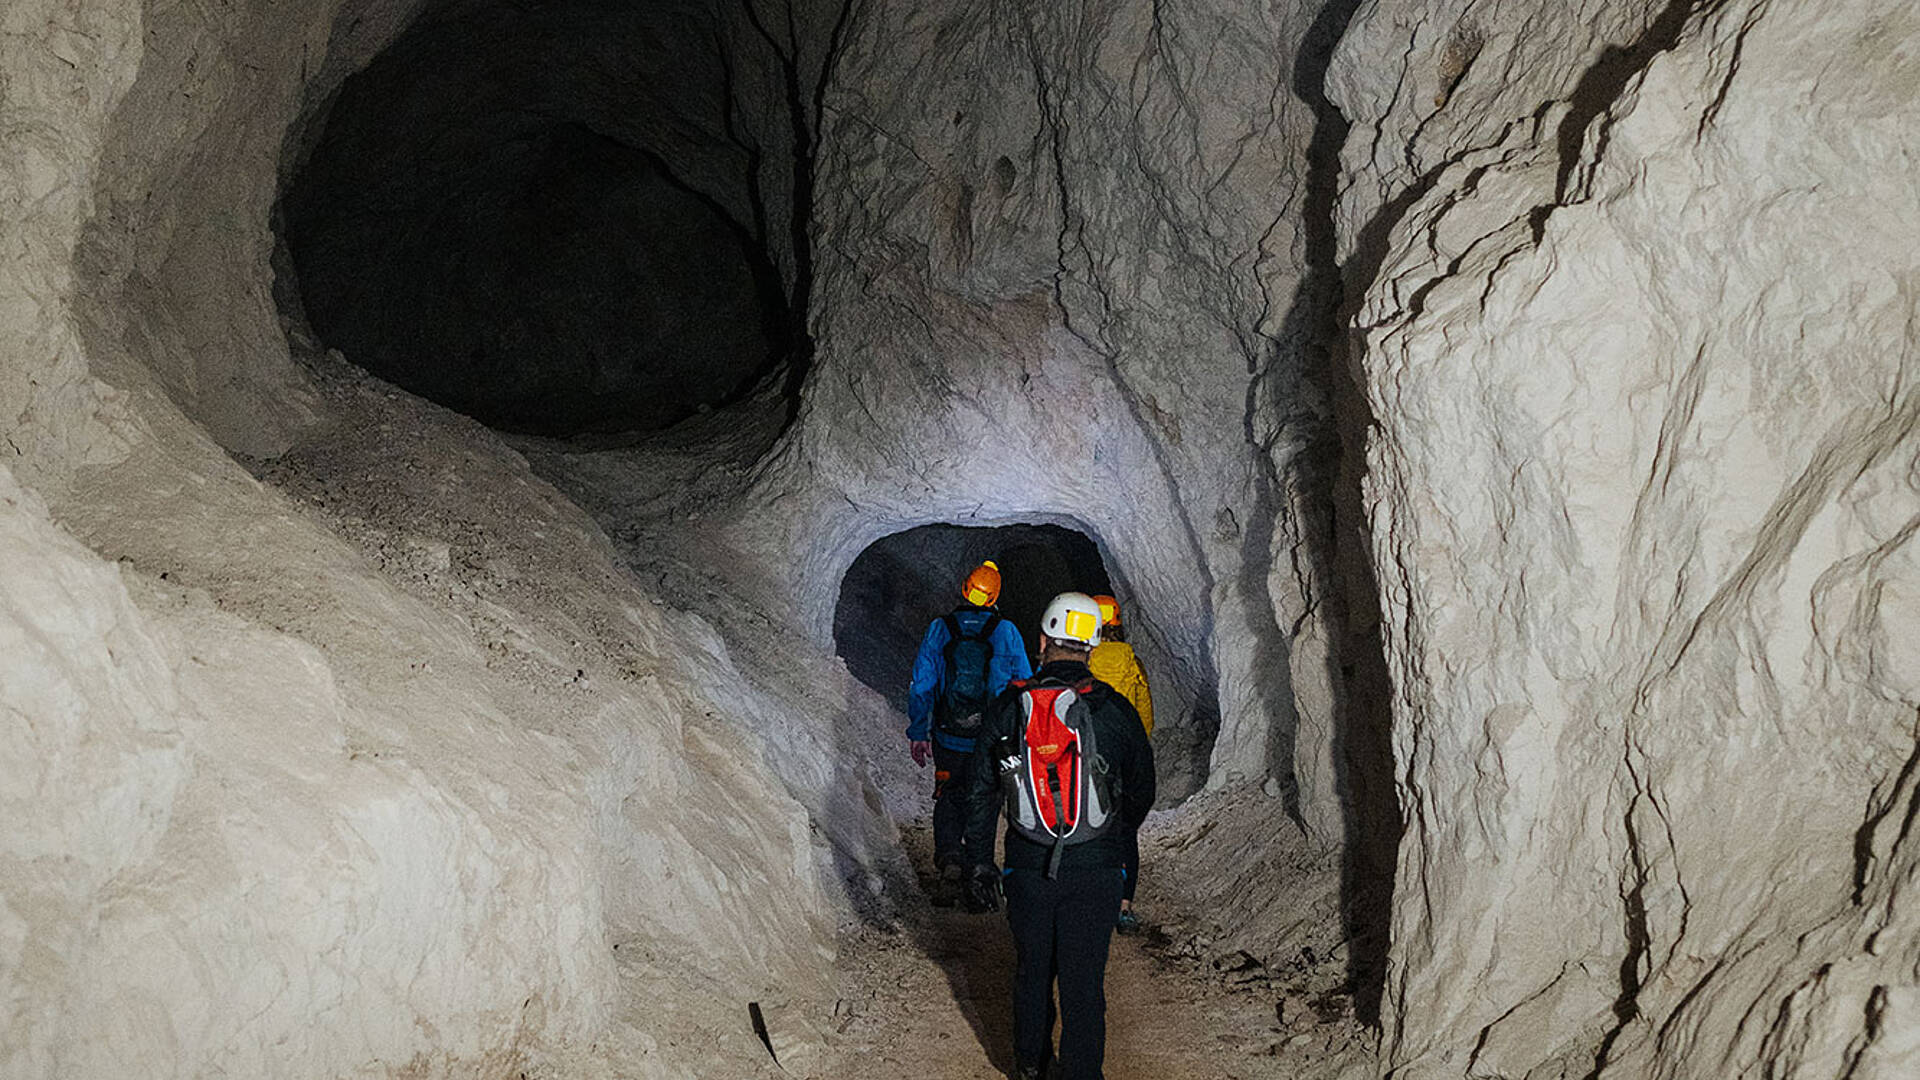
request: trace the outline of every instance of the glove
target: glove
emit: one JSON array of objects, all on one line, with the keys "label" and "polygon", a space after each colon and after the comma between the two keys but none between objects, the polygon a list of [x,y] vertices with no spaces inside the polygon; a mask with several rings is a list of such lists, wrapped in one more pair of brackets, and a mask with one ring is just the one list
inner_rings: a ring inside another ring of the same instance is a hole
[{"label": "glove", "polygon": [[931,741],[917,740],[910,743],[910,754],[916,766],[924,768],[932,756],[932,746]]},{"label": "glove", "polygon": [[965,886],[965,909],[971,913],[998,911],[1001,901],[1001,881],[998,871],[990,864],[982,864],[974,868]]}]

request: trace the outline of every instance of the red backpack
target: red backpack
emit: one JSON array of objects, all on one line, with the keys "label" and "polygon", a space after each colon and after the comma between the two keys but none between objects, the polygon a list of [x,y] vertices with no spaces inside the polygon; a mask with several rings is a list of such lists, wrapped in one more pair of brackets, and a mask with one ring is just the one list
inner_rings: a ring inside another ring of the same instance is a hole
[{"label": "red backpack", "polygon": [[1056,877],[1064,848],[1106,835],[1116,817],[1117,805],[1110,768],[1097,751],[1086,695],[1096,682],[1090,677],[1075,684],[1016,682],[1024,722],[1014,736],[1002,739],[995,748],[1009,825],[1024,838],[1052,847],[1047,876]]}]

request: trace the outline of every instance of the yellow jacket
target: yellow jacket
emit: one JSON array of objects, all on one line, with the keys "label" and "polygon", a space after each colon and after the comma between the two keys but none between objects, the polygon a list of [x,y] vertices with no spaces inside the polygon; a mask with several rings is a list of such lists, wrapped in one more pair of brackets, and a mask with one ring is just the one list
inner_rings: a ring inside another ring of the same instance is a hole
[{"label": "yellow jacket", "polygon": [[1130,645],[1124,642],[1110,641],[1096,646],[1091,653],[1088,664],[1094,677],[1114,688],[1134,706],[1139,715],[1146,734],[1151,735],[1153,728],[1153,718],[1150,692],[1144,671]]}]

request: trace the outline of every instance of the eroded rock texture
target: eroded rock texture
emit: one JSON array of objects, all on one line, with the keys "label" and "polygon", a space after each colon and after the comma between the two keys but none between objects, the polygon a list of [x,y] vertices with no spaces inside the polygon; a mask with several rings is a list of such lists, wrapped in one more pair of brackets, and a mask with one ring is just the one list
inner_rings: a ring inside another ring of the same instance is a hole
[{"label": "eroded rock texture", "polygon": [[[916,524],[1058,522],[1094,536],[1137,620],[1134,642],[1163,681],[1167,707],[1160,762],[1173,790],[1280,779],[1290,814],[1324,842],[1343,832],[1323,591],[1294,458],[1326,436],[1324,408],[1303,378],[1287,318],[1305,248],[1296,213],[1313,114],[1289,92],[1294,48],[1313,15],[1305,6],[1252,10],[1105,2],[1065,7],[863,7],[837,63],[817,204],[816,360],[796,428],[762,475],[735,541],[796,581],[835,582],[869,542]],[[819,588],[801,599],[808,624],[830,627],[835,593]]]},{"label": "eroded rock texture", "polygon": [[1396,711],[1394,746],[1409,829],[1400,855],[1388,1013],[1395,1076],[1895,1077],[1920,1071],[1916,985],[1920,916],[1906,892],[1919,856],[1906,832],[1915,795],[1916,487],[1920,196],[1911,162],[1920,142],[1920,15],[1895,0],[1583,5],[1384,2],[1363,8],[1339,47],[1329,92],[1350,121],[1338,211],[1351,352],[1374,416],[1367,486]]},{"label": "eroded rock texture", "polygon": [[[839,586],[870,543],[920,525],[1063,524],[1095,541],[1155,679],[1166,786],[1237,801],[1217,822],[1185,819],[1168,865],[1190,868],[1227,945],[1258,959],[1327,934],[1287,906],[1341,920],[1363,980],[1383,853],[1399,842],[1383,1019],[1396,1076],[1897,1077],[1920,1070],[1912,813],[1920,784],[1915,375],[1920,21],[1905,0],[1391,0],[1277,4],[704,5],[732,83],[631,113],[580,100],[572,126],[673,163],[677,189],[754,237],[787,319],[784,385],[643,445],[598,451],[502,438],[364,375],[310,337],[289,276],[274,307],[274,200],[312,151],[337,91],[423,12],[488,11],[485,3],[17,0],[0,11],[0,721],[14,752],[1,758],[0,847],[0,1073],[26,1075],[771,1074],[743,1006],[771,1014],[783,1062],[803,1072],[834,919],[871,914],[891,863],[891,818],[921,801],[891,710],[830,655]],[[1293,900],[1274,885],[1288,865],[1315,884]]]},{"label": "eroded rock texture", "polygon": [[[271,211],[285,151],[338,83],[402,29],[417,6],[367,3],[181,5],[28,0],[0,11],[0,531],[0,819],[0,1074],[10,1076],[507,1076],[538,1065],[568,1075],[754,1075],[772,1067],[743,1010],[757,1000],[789,1060],[805,1068],[810,998],[824,993],[833,921],[850,913],[893,837],[863,770],[857,685],[822,677],[773,700],[746,679],[705,621],[661,607],[623,570],[601,530],[484,428],[368,379],[286,334],[270,299]],[[769,768],[761,731],[829,726],[850,749],[793,787]],[[810,813],[792,791],[835,802]]]}]

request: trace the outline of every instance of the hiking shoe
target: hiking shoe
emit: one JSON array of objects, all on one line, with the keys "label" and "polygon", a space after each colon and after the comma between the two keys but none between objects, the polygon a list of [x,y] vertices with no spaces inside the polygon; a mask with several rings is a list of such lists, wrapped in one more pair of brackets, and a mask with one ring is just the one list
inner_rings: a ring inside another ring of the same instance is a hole
[{"label": "hiking shoe", "polygon": [[936,907],[950,908],[959,904],[963,898],[962,869],[956,864],[947,864],[940,867],[938,875],[930,884],[927,890],[930,902]]},{"label": "hiking shoe", "polygon": [[1132,910],[1126,910],[1119,914],[1116,921],[1116,931],[1121,934],[1128,935],[1138,932],[1141,926],[1141,920]]}]

